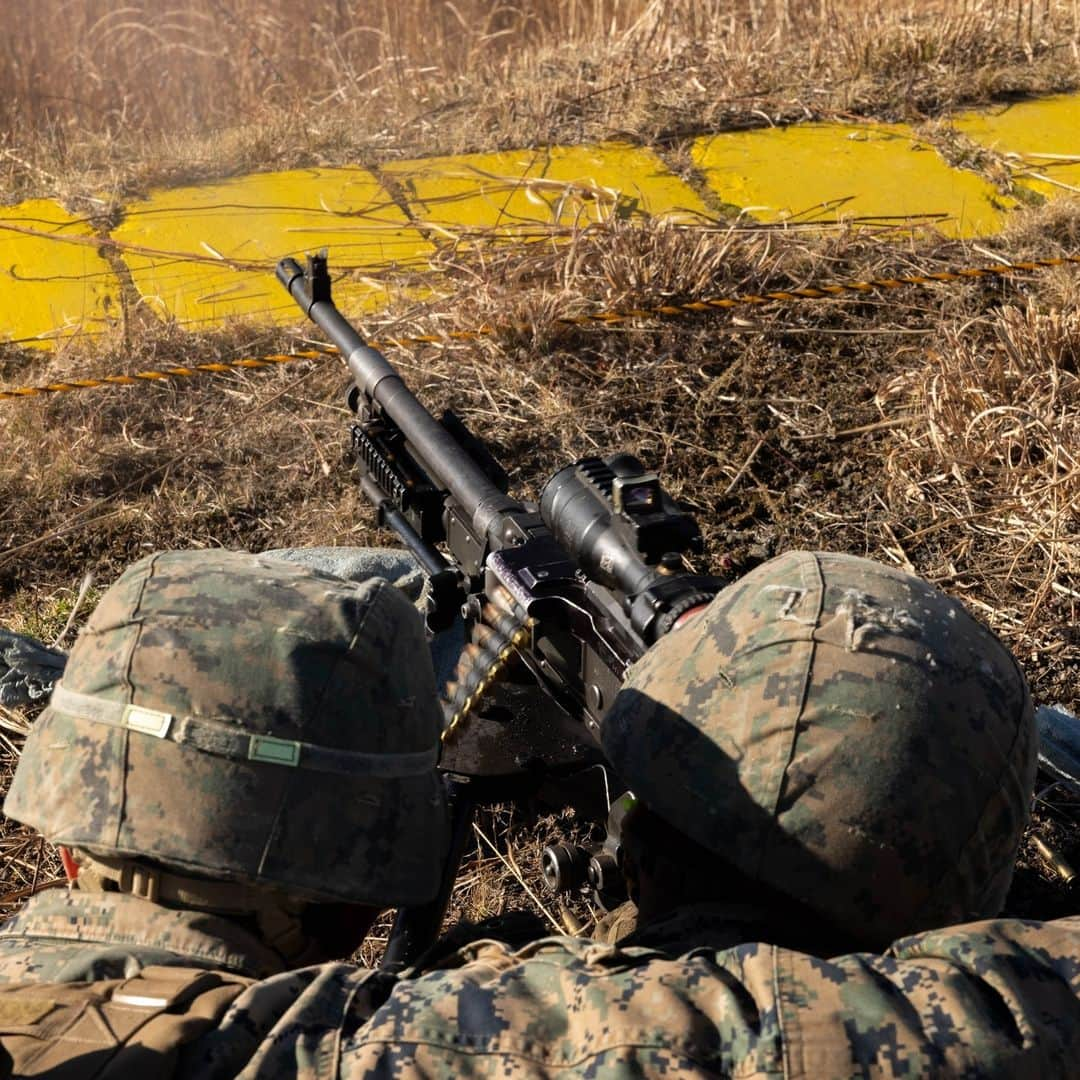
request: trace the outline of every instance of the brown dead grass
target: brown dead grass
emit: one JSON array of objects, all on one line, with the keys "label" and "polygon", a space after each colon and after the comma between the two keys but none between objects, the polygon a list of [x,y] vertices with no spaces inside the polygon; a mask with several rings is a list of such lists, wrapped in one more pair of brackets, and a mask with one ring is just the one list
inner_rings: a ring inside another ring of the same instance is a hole
[{"label": "brown dead grass", "polygon": [[1073,0],[974,0],[912,4],[904,0],[851,5],[822,0],[537,0],[498,5],[472,0],[427,4],[323,4],[313,9],[277,0],[195,0],[164,6],[150,0],[41,0],[33,18],[10,20],[0,46],[0,172],[8,198],[44,193],[69,199],[133,194],[149,186],[306,163],[346,164],[373,159],[631,136],[641,143],[673,145],[696,133],[826,115],[922,120],[958,106],[1076,87],[1080,47]]},{"label": "brown dead grass", "polygon": [[1002,579],[1009,581],[1029,568],[1037,572],[1022,583],[1029,598],[1029,610],[1010,614],[1028,628],[1036,625],[1048,591],[1080,601],[1080,444],[1080,310],[1042,312],[1030,301],[1024,308],[1006,306],[988,316],[985,333],[973,333],[971,325],[946,326],[940,344],[929,353],[927,365],[904,373],[884,388],[877,398],[886,417],[906,412],[919,420],[908,429],[896,428],[897,446],[885,460],[893,502],[934,505],[937,528],[957,535],[956,554],[966,556],[974,545],[992,556]]},{"label": "brown dead grass", "polygon": [[[52,845],[46,844],[34,831],[3,818],[0,833],[0,883],[0,916],[13,912],[31,895],[41,887],[55,881],[61,874],[59,859]],[[17,762],[21,747],[29,728],[28,718],[0,706],[0,774],[5,792]]]}]

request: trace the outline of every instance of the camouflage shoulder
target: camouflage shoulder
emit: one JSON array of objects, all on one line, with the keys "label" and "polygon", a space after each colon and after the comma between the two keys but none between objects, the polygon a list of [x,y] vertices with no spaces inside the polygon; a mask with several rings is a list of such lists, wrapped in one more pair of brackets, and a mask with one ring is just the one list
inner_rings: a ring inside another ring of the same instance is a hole
[{"label": "camouflage shoulder", "polygon": [[463,1074],[512,1078],[586,1073],[598,1078],[626,1075],[738,1075],[742,1077],[907,1077],[917,1075],[1011,1075],[1068,1076],[1080,1054],[1080,919],[1052,924],[987,922],[904,940],[889,954],[854,954],[828,960],[766,944],[749,943],[723,950],[698,949],[680,957],[566,939],[549,939],[515,952],[497,943],[475,943],[459,953],[456,966],[399,982],[367,1021],[343,1039],[339,1074],[347,1080],[369,1075],[451,1077]]},{"label": "camouflage shoulder", "polygon": [[390,993],[397,976],[344,963],[329,963],[277,975],[252,985],[235,1002],[218,1027],[193,1046],[184,1063],[183,1075],[193,1078],[216,1076],[268,1077],[293,1077],[299,1080],[330,1080],[338,1075],[337,1052],[343,1030],[352,1029],[367,1020]]},{"label": "camouflage shoulder", "polygon": [[717,971],[713,957],[705,952],[674,960],[652,950],[624,949],[580,939],[548,938],[515,952],[499,942],[477,942],[458,952],[456,966],[399,982],[366,1024],[342,1041],[339,1075],[346,1080],[372,1075],[448,1078],[462,1075],[506,1077],[584,1075],[600,1078],[630,1075],[714,1075],[727,1060],[739,1060],[741,1076],[784,1076],[777,1014],[759,1015],[733,978]]},{"label": "camouflage shoulder", "polygon": [[1068,981],[1072,990],[1080,996],[1080,915],[1051,921],[1000,918],[924,932],[900,939],[890,947],[889,954],[899,959],[919,959],[928,956],[947,959],[961,968],[977,973],[1004,957],[1019,959],[1026,956],[1040,972],[1052,971]]},{"label": "camouflage shoulder", "polygon": [[127,894],[99,894],[53,889],[36,896],[0,929],[0,982],[68,982],[130,977],[143,967],[154,965],[178,965],[218,969],[257,978],[267,976],[281,969],[281,958],[239,925],[223,917],[192,911],[168,909]]},{"label": "camouflage shoulder", "polygon": [[764,954],[759,947],[734,949],[726,964],[761,1005],[773,993],[783,1019],[786,1057],[797,1075],[940,1075],[977,1077],[995,1075],[1070,1076],[1080,1055],[1080,918],[1048,924],[997,919],[905,938],[885,954],[853,954],[828,961],[778,948]]}]

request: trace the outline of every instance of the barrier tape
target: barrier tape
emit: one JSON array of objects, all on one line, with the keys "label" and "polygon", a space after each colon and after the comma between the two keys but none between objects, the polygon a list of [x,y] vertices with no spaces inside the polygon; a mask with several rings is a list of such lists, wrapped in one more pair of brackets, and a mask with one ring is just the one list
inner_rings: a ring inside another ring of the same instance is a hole
[{"label": "barrier tape", "polygon": [[13,400],[109,385],[136,385],[140,383],[166,381],[174,378],[191,377],[206,373],[220,374],[235,370],[261,368],[288,363],[296,360],[313,359],[332,354],[321,350],[308,350],[286,354],[270,354],[256,358],[247,358],[231,361],[211,362],[124,374],[117,374],[94,378],[85,378],[60,381],[40,386],[18,388],[0,391],[0,400]]},{"label": "barrier tape", "polygon": [[[924,286],[953,283],[988,277],[1005,277],[1021,271],[1029,272],[1080,263],[1080,254],[892,277],[838,282],[789,290],[778,290],[711,298],[618,311],[607,311],[557,317],[554,321],[560,326],[609,326],[637,319],[689,315],[748,306],[835,298],[850,295],[864,295],[909,286]],[[306,350],[231,361],[210,362],[134,373],[54,382],[46,385],[0,390],[0,402],[110,385],[134,385],[206,374],[220,374],[236,370],[256,369],[334,354],[321,350]],[[484,326],[475,330],[392,338],[368,343],[377,348],[402,347],[458,341],[476,340],[496,333],[496,327]]]}]

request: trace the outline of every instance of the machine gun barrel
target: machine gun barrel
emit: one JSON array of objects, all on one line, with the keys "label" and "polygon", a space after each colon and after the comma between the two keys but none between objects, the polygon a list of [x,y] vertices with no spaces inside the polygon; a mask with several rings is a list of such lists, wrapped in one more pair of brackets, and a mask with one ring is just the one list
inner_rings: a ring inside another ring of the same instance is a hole
[{"label": "machine gun barrel", "polygon": [[[461,611],[470,633],[494,595],[506,596],[517,628],[493,654],[501,663],[507,650],[513,651],[569,719],[597,739],[604,714],[629,665],[690,611],[708,602],[722,584],[714,577],[687,572],[683,554],[702,552],[702,537],[694,519],[665,493],[657,476],[630,454],[581,459],[552,476],[536,506],[506,494],[505,475],[484,446],[452,412],[437,421],[411,392],[391,364],[348,323],[333,303],[326,253],[307,257],[306,269],[290,257],[279,262],[276,275],[308,317],[319,325],[343,354],[356,385],[349,402],[359,417],[352,434],[364,493],[417,558],[430,579],[427,625],[434,632],[449,626]],[[487,668],[478,667],[457,683],[460,700],[449,702],[447,737],[456,739],[462,723],[491,683]],[[475,774],[459,762],[456,771]]]},{"label": "machine gun barrel", "polygon": [[467,514],[478,537],[488,537],[498,532],[502,515],[526,510],[521,503],[499,489],[445,427],[433,418],[379,351],[369,346],[341,314],[330,297],[330,284],[325,255],[309,256],[307,272],[295,259],[285,258],[277,266],[277,277],[308,316],[322,329],[341,353],[358,387],[371,400],[375,401],[405,435],[410,445],[437,485],[446,489]]}]

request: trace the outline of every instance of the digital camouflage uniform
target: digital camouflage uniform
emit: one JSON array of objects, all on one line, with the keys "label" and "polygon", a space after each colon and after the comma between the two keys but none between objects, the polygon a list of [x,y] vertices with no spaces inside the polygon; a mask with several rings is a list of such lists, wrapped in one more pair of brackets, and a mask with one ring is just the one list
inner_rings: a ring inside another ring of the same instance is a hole
[{"label": "digital camouflage uniform", "polygon": [[300,1075],[358,1078],[369,1076],[684,1076],[689,1074],[751,1077],[1074,1076],[1080,1050],[1080,918],[1053,923],[989,922],[909,937],[883,955],[855,954],[828,961],[766,944],[750,943],[720,951],[700,948],[679,955],[560,939],[541,942],[512,955],[501,945],[475,945],[460,954],[460,966],[401,984],[370,1021],[342,1043],[338,1071],[316,1072],[305,1066]]},{"label": "digital camouflage uniform", "polygon": [[[441,716],[421,620],[405,596],[384,580],[353,584],[288,562],[225,551],[153,555],[132,567],[107,591],[78,639],[47,709],[32,727],[4,811],[76,852],[81,868],[75,891],[40,894],[0,934],[0,1043],[23,1064],[34,1040],[42,1047],[38,1067],[56,1063],[52,1044],[83,1047],[89,1064],[108,1061],[122,1041],[128,1054],[150,1054],[157,1074],[190,1067],[196,1037],[216,1027],[233,998],[256,980],[275,975],[224,1042],[218,1036],[194,1075],[228,1074],[317,973],[290,975],[313,951],[302,920],[305,906],[340,903],[378,907],[423,904],[436,893],[448,827],[443,784],[436,771]],[[72,985],[85,981],[96,998],[80,1000]]]},{"label": "digital camouflage uniform", "polygon": [[165,907],[133,895],[52,888],[38,895],[0,928],[0,983],[91,981],[135,976],[145,966],[174,964],[228,971],[254,979],[278,973],[285,968],[284,958],[237,921],[208,912]]},{"label": "digital camouflage uniform", "polygon": [[253,1016],[265,1026],[270,1005],[280,1005],[301,979],[308,981],[237,1075],[248,1080],[293,1077],[315,1080],[405,1077],[591,1077],[595,1078],[713,1076],[796,1078],[1027,1077],[1074,1077],[1080,1046],[1080,917],[1043,924],[1013,920],[987,921],[908,937],[882,954],[853,954],[829,960],[755,941],[718,950],[689,943],[731,924],[729,913],[702,909],[663,920],[655,929],[668,948],[620,947],[569,938],[544,939],[516,952],[496,942],[475,942],[444,961],[442,970],[400,979],[338,963],[257,983],[238,999],[218,1029],[197,1043],[206,1076],[224,1059],[234,1068]]}]

